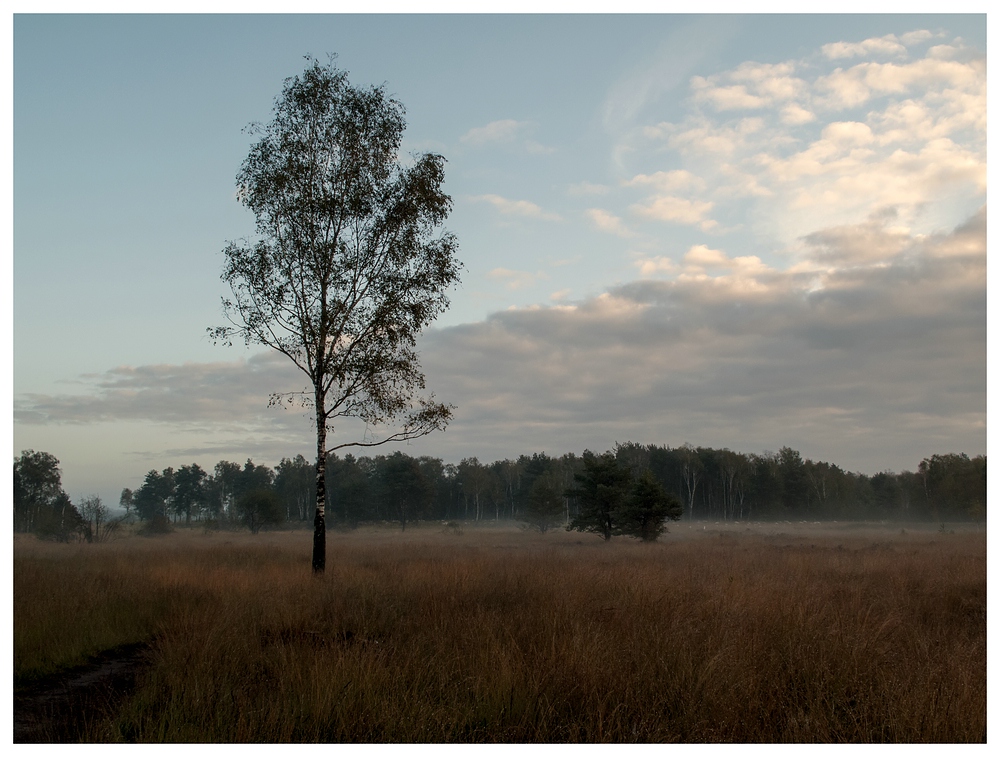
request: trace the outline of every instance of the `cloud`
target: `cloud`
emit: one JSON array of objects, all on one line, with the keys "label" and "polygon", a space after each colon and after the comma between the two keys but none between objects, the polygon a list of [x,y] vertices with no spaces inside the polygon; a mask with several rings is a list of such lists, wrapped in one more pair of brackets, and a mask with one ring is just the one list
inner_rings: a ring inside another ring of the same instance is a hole
[{"label": "cloud", "polygon": [[532,155],[546,155],[556,152],[555,148],[544,145],[534,140],[526,139],[525,135],[532,129],[532,123],[510,119],[504,119],[491,122],[484,126],[471,129],[459,138],[460,143],[472,147],[483,147],[493,145],[506,145],[517,144],[519,148]]},{"label": "cloud", "polygon": [[[643,225],[641,252],[631,252],[638,280],[569,303],[567,283],[586,291],[576,278],[551,283],[551,303],[494,313],[484,321],[429,331],[420,342],[429,388],[459,408],[450,429],[408,449],[459,459],[474,454],[485,460],[541,449],[553,452],[605,449],[625,439],[678,445],[684,441],[754,451],[792,444],[807,454],[860,470],[912,467],[934,451],[985,451],[986,291],[986,57],[955,42],[927,47],[929,31],[895,37],[835,44],[805,59],[768,64],[749,62],[720,73],[691,77],[691,66],[668,83],[646,75],[619,83],[609,97],[606,126],[629,132],[614,146],[624,180],[573,184],[568,195],[592,198],[578,204],[579,214],[600,231],[626,236],[636,218],[689,227]],[[186,429],[207,450],[220,433],[255,444],[309,437],[302,414],[265,409],[267,395],[277,388],[300,389],[303,381],[280,356],[256,356],[243,362],[119,368],[83,379],[73,394],[23,394],[15,397],[15,422],[22,428],[77,429],[116,423]],[[468,131],[464,145],[525,144],[526,123],[506,119]],[[491,194],[472,197],[512,219],[561,220],[533,202]],[[638,119],[658,97],[688,80],[691,91],[676,122]],[[495,267],[488,276],[510,290],[538,285],[544,274]]]},{"label": "cloud", "polygon": [[[767,285],[759,280],[763,277],[772,282],[780,273],[765,265],[758,256],[744,256],[730,257],[723,251],[701,244],[690,247],[683,257],[681,265],[676,264],[670,257],[660,256],[638,259],[635,264],[643,277],[665,274],[676,277],[678,281],[713,281],[713,287],[723,283],[732,284],[736,289],[747,290],[759,290]],[[714,272],[712,277],[706,272],[710,269]],[[720,275],[721,270],[729,273]]]},{"label": "cloud", "polygon": [[503,282],[507,289],[515,290],[530,287],[539,280],[548,278],[547,275],[541,272],[533,273],[499,267],[492,270],[487,274],[489,278]]},{"label": "cloud", "polygon": [[691,18],[669,33],[656,50],[616,82],[607,93],[602,109],[604,127],[611,133],[629,132],[636,121],[646,110],[681,86],[691,72],[706,56],[710,50],[723,48],[739,31],[739,23],[733,17]]},{"label": "cloud", "polygon": [[684,261],[687,265],[691,265],[699,267],[727,267],[729,262],[728,258],[722,251],[708,248],[706,245],[697,245],[690,248],[684,257]]},{"label": "cloud", "polygon": [[985,61],[976,59],[969,61],[948,60],[927,57],[905,64],[864,62],[845,70],[839,68],[830,74],[817,79],[816,86],[821,96],[816,101],[831,110],[857,107],[864,104],[874,97],[884,95],[901,95],[917,89],[955,89],[961,91],[978,87],[980,81],[985,82]]},{"label": "cloud", "polygon": [[86,374],[78,380],[82,393],[60,395],[24,394],[16,399],[14,407],[15,422],[25,424],[68,423],[96,423],[110,421],[147,421],[195,427],[234,424],[242,428],[270,427],[292,415],[277,408],[268,410],[268,400],[271,393],[305,391],[309,386],[309,380],[298,372],[287,358],[276,354],[262,353],[243,360],[213,363],[187,363],[180,365],[120,366],[99,374]]},{"label": "cloud", "polygon": [[885,261],[897,256],[912,246],[914,239],[905,228],[889,226],[889,222],[896,220],[898,214],[893,207],[872,214],[867,221],[860,224],[833,227],[812,233],[804,237],[804,241],[809,248],[809,257],[820,262],[847,265]]},{"label": "cloud", "polygon": [[694,77],[691,88],[696,91],[698,100],[710,102],[718,110],[747,109],[761,108],[770,104],[768,100],[762,97],[749,93],[744,85],[718,86],[709,86],[707,81],[699,77]]},{"label": "cloud", "polygon": [[[912,45],[931,39],[926,33],[915,33],[893,43],[891,38],[826,48],[829,54],[852,54],[846,58],[816,58],[772,64],[745,63],[730,70],[692,79],[690,107],[684,119],[647,126],[644,133],[654,149],[667,153],[671,171],[640,170],[626,186],[649,185],[656,193],[631,207],[642,217],[692,225],[719,235],[738,228],[747,239],[768,239],[773,247],[790,247],[817,230],[859,224],[877,208],[894,207],[901,226],[926,235],[953,225],[986,200],[986,79],[984,55],[955,42],[946,57],[934,57],[928,49],[923,57],[867,60],[856,56],[890,51],[893,44]],[[757,100],[742,103],[753,112],[723,109],[725,98],[744,92]],[[698,184],[685,186],[679,177],[697,177]],[[836,66],[825,60],[849,62]]]},{"label": "cloud", "polygon": [[568,193],[572,196],[592,196],[607,195],[611,190],[610,186],[584,181],[573,184],[568,187]]},{"label": "cloud", "polygon": [[[837,42],[823,45],[820,51],[829,59],[849,58],[870,55],[903,57],[907,54],[906,46],[892,33],[879,38],[871,38],[858,43]],[[914,42],[919,41],[921,37],[912,33],[906,37]]]},{"label": "cloud", "polygon": [[639,258],[634,264],[639,268],[641,277],[647,277],[654,276],[658,274],[671,274],[677,271],[677,265],[669,256],[656,256],[645,258]]},{"label": "cloud", "polygon": [[594,227],[602,231],[616,235],[626,239],[636,235],[624,225],[622,219],[605,210],[596,208],[592,208],[585,211],[586,215],[590,220]]},{"label": "cloud", "polygon": [[785,124],[791,126],[798,126],[813,122],[818,119],[812,111],[806,109],[796,103],[792,103],[783,107],[781,111],[781,121]]},{"label": "cloud", "polygon": [[728,72],[707,77],[693,76],[690,83],[694,102],[708,104],[718,111],[767,108],[799,98],[809,89],[805,80],[793,75],[796,67],[794,63],[766,64],[747,62]]},{"label": "cloud", "polygon": [[714,228],[719,224],[707,216],[715,203],[667,195],[660,195],[651,199],[644,204],[636,204],[631,206],[630,210],[637,215],[649,219],[689,225],[697,225],[703,230],[708,231]]},{"label": "cloud", "polygon": [[705,182],[699,177],[686,170],[660,171],[650,175],[640,174],[625,182],[624,186],[650,186],[660,191],[670,192],[695,189],[696,190],[705,189]]},{"label": "cloud", "polygon": [[524,143],[524,148],[529,154],[536,155],[545,155],[557,152],[556,148],[551,147],[544,145],[532,140],[529,140]]},{"label": "cloud", "polygon": [[[418,344],[430,389],[458,408],[448,430],[407,451],[456,459],[473,453],[486,460],[536,450],[555,452],[606,449],[623,440],[675,445],[686,442],[754,451],[792,445],[811,457],[871,473],[884,468],[913,469],[924,455],[957,449],[975,454],[985,450],[986,349],[986,208],[952,231],[928,236],[908,235],[894,226],[889,209],[856,226],[819,230],[809,242],[813,257],[784,271],[771,268],[750,256],[732,256],[702,244],[691,247],[667,279],[635,281],[568,305],[511,309],[491,315],[485,321],[429,331]],[[16,423],[78,424],[117,420],[277,434],[300,440],[308,427],[299,414],[263,409],[270,390],[297,387],[295,374],[279,355],[261,355],[242,362],[118,368],[83,380],[90,393],[56,396],[24,395],[15,398]],[[866,239],[874,242],[885,254],[861,254]]]},{"label": "cloud", "polygon": [[814,142],[807,149],[784,158],[761,154],[756,160],[766,173],[755,178],[774,191],[775,199],[771,211],[786,231],[804,235],[819,227],[846,222],[875,208],[894,207],[908,224],[924,220],[925,226],[940,226],[942,214],[953,213],[955,208],[985,196],[986,168],[984,157],[978,150],[968,149],[945,138],[927,141],[912,150],[900,148],[877,150],[869,141],[865,129],[844,128]]},{"label": "cloud", "polygon": [[511,119],[504,119],[491,122],[484,126],[471,129],[460,138],[461,143],[473,146],[481,146],[493,143],[507,143],[512,141],[522,133],[529,124]]},{"label": "cloud", "polygon": [[850,147],[869,144],[874,140],[871,128],[864,123],[854,122],[835,122],[824,127],[822,134],[823,139],[833,143],[839,147]]},{"label": "cloud", "polygon": [[900,38],[903,45],[912,46],[926,41],[933,38],[934,35],[928,30],[917,30],[903,34]]},{"label": "cloud", "polygon": [[758,143],[762,137],[770,137],[774,134],[764,130],[765,122],[760,118],[742,118],[735,122],[717,124],[704,117],[693,117],[681,125],[662,123],[647,130],[647,134],[654,139],[666,139],[670,147],[677,150],[682,154],[699,154],[708,155],[714,158],[736,154]]},{"label": "cloud", "polygon": [[[985,450],[985,215],[979,215],[950,234],[893,239],[903,252],[875,265],[815,265],[780,271],[703,246],[690,249],[685,263],[714,263],[722,273],[629,283],[565,309],[538,307],[496,313],[485,321],[432,332],[424,343],[429,382],[459,406],[449,433],[437,442],[442,449],[578,451],[586,447],[603,450],[624,439],[678,445],[685,441],[754,451],[792,444],[810,456],[871,473],[886,467],[914,469],[921,457],[943,450],[965,450],[974,454]],[[849,239],[848,229],[827,230],[827,246]],[[948,252],[956,247],[965,251],[959,258]]]},{"label": "cloud", "polygon": [[562,220],[559,215],[542,210],[537,204],[524,200],[512,200],[493,194],[474,196],[470,199],[479,202],[486,202],[494,206],[501,214],[542,220],[557,221]]}]

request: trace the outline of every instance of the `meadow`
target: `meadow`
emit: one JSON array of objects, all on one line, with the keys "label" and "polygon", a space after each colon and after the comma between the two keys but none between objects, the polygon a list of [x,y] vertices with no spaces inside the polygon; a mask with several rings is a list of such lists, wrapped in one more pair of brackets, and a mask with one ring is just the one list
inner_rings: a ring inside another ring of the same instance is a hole
[{"label": "meadow", "polygon": [[980,742],[986,741],[986,529],[834,524],[676,524],[655,544],[558,531],[541,535],[512,527],[453,527],[426,523],[406,530],[373,527],[328,534],[328,568],[321,578],[310,575],[311,533],[300,531],[206,533],[194,528],[155,538],[129,536],[101,544],[54,544],[19,535],[14,540],[14,693],[122,645],[142,643],[146,662],[132,690],[109,707],[92,707],[77,737],[93,742]]}]

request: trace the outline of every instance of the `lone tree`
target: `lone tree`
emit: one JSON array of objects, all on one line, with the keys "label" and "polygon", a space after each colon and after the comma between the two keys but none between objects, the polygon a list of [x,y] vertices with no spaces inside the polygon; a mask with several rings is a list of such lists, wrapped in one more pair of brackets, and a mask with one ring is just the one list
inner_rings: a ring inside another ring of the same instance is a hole
[{"label": "lone tree", "polygon": [[247,526],[254,535],[258,534],[262,527],[266,525],[277,525],[285,521],[285,512],[283,504],[277,494],[271,489],[255,489],[244,493],[236,503],[236,511],[242,524]]},{"label": "lone tree", "polygon": [[[238,200],[255,214],[258,240],[229,243],[222,277],[230,286],[233,297],[222,301],[230,325],[208,330],[215,340],[230,344],[233,337],[269,347],[288,357],[307,378],[312,388],[272,395],[271,404],[301,403],[314,409],[317,442],[313,572],[325,570],[325,469],[327,452],[348,446],[369,446],[420,437],[447,425],[453,408],[417,394],[426,387],[414,347],[417,334],[449,306],[446,290],[460,279],[456,237],[447,231],[434,235],[451,210],[451,198],[442,191],[445,158],[435,154],[416,155],[407,167],[400,163],[398,152],[405,125],[403,105],[385,94],[384,86],[363,89],[350,86],[346,72],[308,57],[304,74],[286,80],[268,125],[251,124],[249,131],[259,135],[237,177]],[[360,418],[369,429],[389,429],[381,439],[371,435],[327,448],[327,435],[341,418]]]},{"label": "lone tree", "polygon": [[666,519],[677,520],[682,516],[682,506],[680,500],[674,495],[666,491],[650,470],[646,469],[632,485],[631,490],[622,502],[615,514],[615,527],[617,533],[636,537],[648,542],[653,542],[666,531]]},{"label": "lone tree", "polygon": [[630,484],[630,474],[628,469],[620,466],[614,454],[608,451],[599,456],[588,450],[583,453],[584,472],[573,474],[578,486],[566,490],[567,495],[576,498],[579,504],[579,513],[566,528],[569,530],[597,533],[608,541],[616,532],[616,521],[619,509],[627,496]]},{"label": "lone tree", "polygon": [[96,540],[100,541],[107,536],[107,523],[110,511],[103,503],[100,497],[96,495],[89,495],[82,500],[78,509],[85,523],[85,536],[89,542]]},{"label": "lone tree", "polygon": [[525,506],[522,512],[522,516],[529,526],[544,534],[551,528],[564,520],[563,492],[550,474],[538,477],[531,486]]}]

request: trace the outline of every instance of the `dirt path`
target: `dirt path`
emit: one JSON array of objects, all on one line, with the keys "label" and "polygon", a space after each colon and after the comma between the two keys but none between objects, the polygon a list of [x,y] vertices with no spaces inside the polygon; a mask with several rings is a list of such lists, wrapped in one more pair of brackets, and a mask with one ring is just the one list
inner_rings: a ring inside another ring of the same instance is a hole
[{"label": "dirt path", "polygon": [[78,743],[90,725],[112,714],[130,694],[136,685],[137,674],[148,665],[148,645],[143,642],[121,646],[104,652],[85,665],[40,680],[14,693],[14,743]]}]

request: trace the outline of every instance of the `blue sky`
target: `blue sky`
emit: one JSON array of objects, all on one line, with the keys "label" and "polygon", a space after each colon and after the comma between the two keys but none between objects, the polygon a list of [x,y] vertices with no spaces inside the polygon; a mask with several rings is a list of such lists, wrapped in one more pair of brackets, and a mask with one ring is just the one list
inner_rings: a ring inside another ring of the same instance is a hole
[{"label": "blue sky", "polygon": [[[301,72],[305,56],[334,52],[355,85],[384,84],[408,109],[404,152],[443,153],[454,209],[446,227],[457,234],[465,270],[450,309],[420,343],[430,390],[458,407],[452,427],[404,449],[456,461],[474,455],[485,461],[540,450],[555,454],[607,449],[617,441],[773,450],[786,444],[854,471],[908,470],[935,452],[985,453],[986,427],[986,24],[984,15],[884,16],[101,16],[19,15],[13,25],[14,450],[45,449],[62,460],[64,485],[74,498],[94,491],[115,502],[122,486],[136,487],[148,469],[225,459],[266,463],[313,449],[309,419],[302,412],[267,410],[267,394],[300,382],[281,361],[262,352],[212,346],[204,329],[221,323],[221,252],[227,241],[253,234],[253,218],[235,201],[235,175],[252,139],[241,130],[251,121],[266,121],[284,78]],[[359,430],[336,429],[342,440]]]}]

